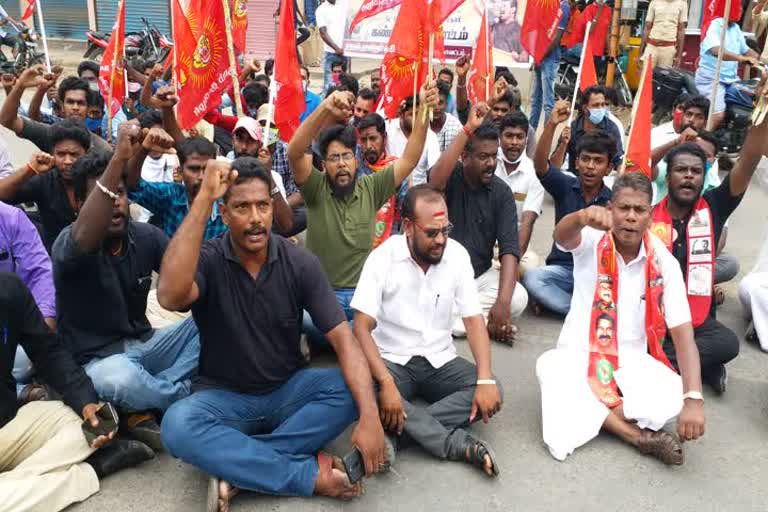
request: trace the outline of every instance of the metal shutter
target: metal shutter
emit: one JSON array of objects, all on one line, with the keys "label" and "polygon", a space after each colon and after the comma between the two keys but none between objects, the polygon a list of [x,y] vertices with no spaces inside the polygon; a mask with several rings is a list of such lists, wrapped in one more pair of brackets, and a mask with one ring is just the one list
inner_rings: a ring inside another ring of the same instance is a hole
[{"label": "metal shutter", "polygon": [[[89,29],[87,2],[86,0],[41,0],[47,37],[85,40],[85,32]],[[37,22],[38,18],[35,14],[35,20],[38,31],[39,29]]]},{"label": "metal shutter", "polygon": [[17,20],[19,20],[21,15],[19,0],[4,0],[0,1],[0,5],[4,8],[8,15]]},{"label": "metal shutter", "polygon": [[[154,24],[161,32],[170,38],[170,2],[166,0],[126,0],[126,32],[138,32],[144,28],[141,16],[145,17],[150,24]],[[97,30],[104,32],[111,32],[115,20],[118,0],[96,0]]]},{"label": "metal shutter", "polygon": [[248,0],[248,16],[249,22],[246,45],[248,55],[257,57],[262,60],[274,56],[277,29],[276,20],[273,15],[277,9],[279,4],[278,0]]}]

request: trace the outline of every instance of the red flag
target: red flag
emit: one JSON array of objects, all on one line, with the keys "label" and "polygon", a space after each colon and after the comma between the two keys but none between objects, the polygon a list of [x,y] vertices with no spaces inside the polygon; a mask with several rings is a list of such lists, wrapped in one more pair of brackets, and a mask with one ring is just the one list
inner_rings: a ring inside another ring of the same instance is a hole
[{"label": "red flag", "polygon": [[36,2],[35,0],[28,0],[28,4],[21,18],[21,21],[26,21],[32,17],[34,13]]},{"label": "red flag", "polygon": [[[107,106],[110,110],[110,115],[114,116],[121,108],[125,97],[126,87],[123,61],[124,57],[125,23],[125,0],[120,0],[115,21],[107,48],[105,50],[100,67],[98,80],[99,88]],[[111,104],[108,103],[111,94]]]},{"label": "red flag", "polygon": [[190,2],[189,10],[186,14],[177,0],[172,3],[173,15],[174,52],[176,52],[176,65],[174,73],[179,100],[176,113],[179,125],[183,129],[190,129],[207,113],[219,105],[223,94],[232,84],[227,48],[226,25],[222,1],[215,1],[208,3],[197,1]]},{"label": "red flag", "polygon": [[442,24],[465,0],[427,0],[429,13],[427,21],[427,33],[436,32],[434,33],[442,32]]},{"label": "red flag", "polygon": [[[404,99],[414,94],[414,79],[416,89],[419,90],[425,79],[426,53],[425,41],[426,33],[426,11],[422,0],[404,0],[401,6],[387,46],[380,73],[382,85],[382,93],[380,98],[379,109],[384,110],[385,116],[389,119],[396,117],[401,103]],[[413,76],[418,62],[418,73]]]},{"label": "red flag", "polygon": [[[715,19],[725,17],[725,6],[726,0],[705,0],[704,7],[704,11],[702,15],[700,38],[703,42],[710,24]],[[742,7],[741,0],[731,0],[730,11],[728,17],[730,21],[738,22],[741,18],[741,13]]]},{"label": "red flag", "polygon": [[487,12],[484,12],[481,23],[481,27],[473,54],[471,68],[468,75],[467,91],[470,101],[474,104],[481,102],[487,102],[489,93],[492,92],[494,68],[493,61],[493,49],[488,28],[487,17]]},{"label": "red flag", "polygon": [[234,47],[241,53],[245,53],[246,47],[246,37],[248,26],[248,13],[247,0],[230,0],[231,20],[233,43]]},{"label": "red flag", "polygon": [[401,4],[401,0],[364,0],[364,1],[355,17],[350,24],[349,33],[351,34],[356,25],[362,21],[375,15],[395,7]]},{"label": "red flag", "polygon": [[520,34],[520,42],[522,46],[533,58],[537,66],[544,59],[545,53],[556,36],[559,24],[563,14],[559,1],[553,0],[528,0],[523,23]]},{"label": "red flag", "polygon": [[635,101],[632,124],[628,140],[625,156],[625,172],[641,172],[651,178],[651,144],[650,137],[652,125],[653,77],[653,69],[651,56],[649,56]]},{"label": "red flag", "polygon": [[590,42],[589,32],[588,29],[585,33],[580,70],[579,89],[582,93],[588,88],[598,83],[594,60]]},{"label": "red flag", "polygon": [[299,63],[296,50],[294,21],[295,17],[293,0],[282,0],[281,12],[279,21],[275,54],[274,79],[277,87],[274,108],[275,125],[278,129],[281,138],[285,141],[289,141],[300,124],[299,118],[306,108]]}]

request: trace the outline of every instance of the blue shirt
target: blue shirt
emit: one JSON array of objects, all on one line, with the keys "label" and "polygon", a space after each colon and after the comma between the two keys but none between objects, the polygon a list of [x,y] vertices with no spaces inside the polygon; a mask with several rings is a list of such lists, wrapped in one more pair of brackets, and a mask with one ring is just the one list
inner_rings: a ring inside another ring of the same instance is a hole
[{"label": "blue shirt", "polygon": [[[571,138],[567,148],[568,156],[568,168],[571,172],[576,173],[577,143],[586,132],[584,125],[584,117],[580,116],[571,124]],[[601,123],[596,127],[611,135],[616,142],[616,151],[613,160],[614,166],[618,168],[622,162],[624,152],[623,148],[622,135],[614,122],[606,115]]]},{"label": "blue shirt", "polygon": [[305,104],[306,102],[306,107],[305,112],[301,114],[300,118],[300,122],[303,122],[320,104],[322,100],[321,100],[320,96],[308,90],[304,94]]},{"label": "blue shirt", "polygon": [[[724,18],[717,18],[710,23],[705,37],[700,46],[700,54],[699,67],[697,71],[697,77],[707,79],[714,79],[717,61],[717,56],[710,53],[711,49],[719,47]],[[749,49],[743,33],[736,22],[727,27],[724,47],[726,51],[739,55],[745,55]],[[731,83],[737,80],[738,62],[722,60],[720,75],[720,83]]]},{"label": "blue shirt", "polygon": [[[555,204],[555,226],[567,215],[593,205],[605,206],[611,199],[611,191],[604,184],[595,199],[587,204],[582,193],[580,179],[565,173],[556,167],[550,165],[550,168],[540,181],[545,190],[552,196]],[[571,254],[560,250],[553,241],[552,249],[546,261],[546,265],[558,265],[573,269],[573,258]]]},{"label": "blue shirt", "polygon": [[[189,210],[189,205],[186,188],[181,183],[150,182],[140,179],[136,188],[128,192],[129,199],[150,211],[159,219],[161,228],[170,239],[178,229]],[[227,227],[224,223],[219,211],[218,202],[213,205],[211,216],[208,220],[204,234],[204,239],[208,240],[217,237],[227,231]]]}]

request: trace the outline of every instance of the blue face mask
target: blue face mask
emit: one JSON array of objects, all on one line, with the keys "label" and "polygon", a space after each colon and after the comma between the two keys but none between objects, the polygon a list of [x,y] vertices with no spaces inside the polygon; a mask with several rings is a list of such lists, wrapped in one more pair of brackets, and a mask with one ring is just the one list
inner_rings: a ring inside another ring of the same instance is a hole
[{"label": "blue face mask", "polygon": [[706,161],[705,164],[705,175],[709,172],[713,165],[713,162],[710,161]]},{"label": "blue face mask", "polygon": [[596,125],[601,123],[604,119],[607,113],[607,108],[597,108],[595,109],[589,109],[589,119],[591,123]]},{"label": "blue face mask", "polygon": [[102,122],[103,118],[94,118],[86,117],[85,122],[86,126],[88,130],[95,133],[99,131],[102,126]]}]

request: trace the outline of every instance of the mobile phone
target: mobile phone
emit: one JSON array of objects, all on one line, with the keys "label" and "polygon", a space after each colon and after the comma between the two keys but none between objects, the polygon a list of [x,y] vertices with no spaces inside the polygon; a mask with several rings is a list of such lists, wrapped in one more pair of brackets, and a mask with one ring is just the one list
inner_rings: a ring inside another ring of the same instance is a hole
[{"label": "mobile phone", "polygon": [[355,483],[362,479],[365,475],[365,464],[361,453],[356,447],[342,458],[347,475],[351,483]]},{"label": "mobile phone", "polygon": [[103,403],[96,412],[99,423],[97,427],[93,427],[88,420],[84,420],[82,424],[82,429],[89,445],[89,447],[98,436],[106,436],[112,433],[116,433],[118,429],[119,419],[116,411],[110,403]]}]

